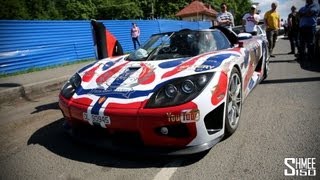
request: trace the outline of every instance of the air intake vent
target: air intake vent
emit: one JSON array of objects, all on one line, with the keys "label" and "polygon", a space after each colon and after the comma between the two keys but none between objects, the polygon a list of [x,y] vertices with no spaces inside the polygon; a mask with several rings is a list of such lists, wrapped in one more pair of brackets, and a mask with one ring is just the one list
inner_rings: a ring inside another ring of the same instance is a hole
[{"label": "air intake vent", "polygon": [[211,111],[210,113],[206,115],[204,120],[207,131],[210,135],[215,133],[221,130],[223,126],[224,107],[225,105],[223,102],[222,104],[218,106],[215,110]]}]

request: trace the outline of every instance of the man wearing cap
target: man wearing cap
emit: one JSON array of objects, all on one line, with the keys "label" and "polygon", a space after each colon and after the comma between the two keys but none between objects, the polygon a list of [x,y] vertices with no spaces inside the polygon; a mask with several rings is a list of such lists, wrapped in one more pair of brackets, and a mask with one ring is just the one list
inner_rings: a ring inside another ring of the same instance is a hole
[{"label": "man wearing cap", "polygon": [[280,16],[278,12],[276,11],[277,5],[277,3],[273,2],[271,5],[271,10],[267,11],[264,16],[265,25],[266,27],[266,32],[268,43],[270,45],[268,45],[270,56],[271,57],[275,57],[273,54],[273,50],[275,46],[278,34],[278,30],[280,29]]},{"label": "man wearing cap", "polygon": [[221,6],[221,11],[218,15],[217,20],[219,26],[225,27],[231,29],[233,26],[234,28],[234,19],[233,15],[229,12],[227,11],[227,7],[226,3],[222,3]]},{"label": "man wearing cap", "polygon": [[259,16],[260,15],[256,14],[256,5],[252,5],[251,8],[250,12],[245,14],[242,19],[242,24],[245,28],[245,32],[250,33],[253,35],[257,35],[257,25],[259,21]]}]

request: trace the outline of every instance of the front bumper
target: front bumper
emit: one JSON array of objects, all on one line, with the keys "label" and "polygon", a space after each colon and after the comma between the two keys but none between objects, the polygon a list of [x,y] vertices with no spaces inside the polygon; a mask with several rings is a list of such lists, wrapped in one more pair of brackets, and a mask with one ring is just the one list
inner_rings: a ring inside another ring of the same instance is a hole
[{"label": "front bumper", "polygon": [[201,152],[208,150],[218,143],[223,137],[223,136],[202,144],[194,146],[189,146],[178,148],[169,147],[151,146],[147,146],[142,143],[139,139],[137,134],[133,133],[124,132],[116,134],[111,134],[107,133],[102,129],[98,127],[90,126],[86,126],[81,128],[77,127],[73,127],[69,126],[67,121],[64,122],[64,127],[66,131],[74,140],[78,142],[87,144],[96,147],[100,148],[104,148],[111,151],[119,153],[127,153],[141,155],[147,155],[152,156],[157,155],[184,155],[193,154]]},{"label": "front bumper", "polygon": [[[146,109],[134,109],[108,108],[103,112],[110,117],[111,123],[104,128],[90,125],[89,122],[83,119],[83,113],[88,111],[88,106],[75,103],[60,96],[59,105],[66,121],[65,125],[67,132],[77,140],[93,145],[105,147],[111,150],[120,151],[139,152],[148,153],[177,155],[180,154],[190,154],[204,151],[210,148],[220,141],[221,137],[206,141],[193,146],[188,145],[197,137],[197,132],[196,121],[192,122],[194,117],[190,118],[191,122],[183,123],[175,117],[180,117],[182,112],[197,112],[198,108],[196,104],[191,102],[178,106],[166,108]],[[161,134],[160,127],[166,127],[170,130],[168,134]]]}]

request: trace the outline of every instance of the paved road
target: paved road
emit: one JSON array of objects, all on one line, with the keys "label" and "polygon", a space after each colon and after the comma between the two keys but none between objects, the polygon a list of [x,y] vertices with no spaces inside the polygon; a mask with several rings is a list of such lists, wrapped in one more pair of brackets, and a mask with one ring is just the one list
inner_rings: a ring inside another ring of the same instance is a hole
[{"label": "paved road", "polygon": [[271,74],[264,83],[256,87],[252,94],[247,99],[243,107],[240,126],[234,135],[219,143],[207,153],[188,157],[171,157],[153,158],[141,156],[137,157],[113,153],[99,149],[95,149],[79,144],[74,144],[63,132],[61,127],[62,117],[57,105],[57,96],[58,92],[54,92],[44,97],[31,101],[17,101],[2,105],[0,109],[0,179],[162,179],[280,179],[284,179],[284,158],[290,157],[297,158],[316,158],[317,179],[320,179],[320,112],[320,68],[302,69],[292,55],[285,55],[289,50],[287,41],[279,40],[275,52],[276,58],[271,59]]}]

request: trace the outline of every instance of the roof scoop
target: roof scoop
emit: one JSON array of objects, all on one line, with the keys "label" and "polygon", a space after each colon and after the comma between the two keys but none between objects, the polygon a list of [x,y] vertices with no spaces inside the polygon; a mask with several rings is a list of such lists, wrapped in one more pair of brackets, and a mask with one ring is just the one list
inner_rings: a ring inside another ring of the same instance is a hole
[{"label": "roof scoop", "polygon": [[129,69],[132,70],[136,69],[136,70],[141,68],[141,64],[139,63],[134,63],[130,65]]}]

